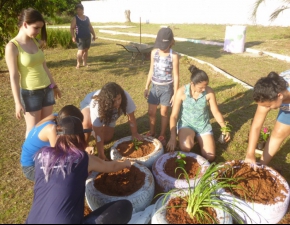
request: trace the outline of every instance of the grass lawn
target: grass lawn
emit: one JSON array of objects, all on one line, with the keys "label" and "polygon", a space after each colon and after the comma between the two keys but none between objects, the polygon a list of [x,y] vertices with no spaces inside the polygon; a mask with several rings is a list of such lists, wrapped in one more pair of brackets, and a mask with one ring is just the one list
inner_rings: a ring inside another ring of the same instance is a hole
[{"label": "grass lawn", "polygon": [[[75,69],[77,49],[64,50],[60,48],[45,50],[47,64],[64,96],[56,102],[54,109],[55,112],[59,111],[64,105],[71,104],[78,106],[87,93],[99,89],[106,83],[112,81],[119,83],[133,98],[137,106],[136,115],[139,133],[146,133],[149,129],[147,110],[147,104],[143,94],[150,62],[146,61],[143,65],[137,60],[134,64],[130,64],[130,54],[116,44],[116,42],[98,39],[89,50],[89,68],[80,67],[79,71]],[[1,101],[0,114],[0,171],[1,175],[0,188],[0,223],[24,223],[31,206],[33,195],[33,183],[27,180],[22,174],[19,160],[21,152],[21,146],[24,140],[25,126],[25,119],[16,120],[14,103],[10,86],[9,75],[3,58],[0,62],[0,81],[2,85],[0,92]],[[190,73],[188,69],[190,62],[206,71],[210,79],[210,85],[215,91],[220,110],[226,119],[233,125],[232,139],[227,145],[216,142],[220,134],[219,127],[215,120],[211,118],[216,144],[217,163],[235,159],[244,159],[247,146],[247,142],[251,119],[253,118],[257,106],[252,99],[252,91],[247,89],[218,73],[206,65],[202,65],[185,57],[180,57],[180,86],[189,82]],[[181,42],[177,42],[173,49],[177,51],[211,63],[238,78],[253,85],[260,76],[264,76],[272,70],[279,72],[289,68],[288,63],[264,56],[254,57],[246,53],[240,54],[231,54],[223,52],[221,47]],[[200,39],[223,41],[224,32],[221,27],[198,25],[176,25],[174,32],[176,36]],[[266,43],[275,36],[279,40],[284,40],[290,43],[286,35],[288,28],[278,29],[258,28],[254,31],[249,26],[249,42],[261,42]],[[281,174],[290,182],[290,175],[289,171],[290,155],[288,151],[290,143],[288,138],[278,153],[271,162],[269,166],[281,170]],[[116,131],[113,141],[106,146],[106,153],[109,157],[109,150],[115,141],[122,137],[130,135],[130,131],[127,118],[122,116],[117,122]],[[273,109],[269,114],[264,125],[272,129],[278,111]],[[139,37],[119,36],[97,33],[98,36],[134,41],[139,42]],[[156,25],[144,25],[143,32],[156,34],[160,26]],[[191,31],[195,28],[205,31],[199,36],[195,36]],[[142,38],[142,42],[152,44],[155,40],[148,38]],[[201,154],[197,144],[192,151]],[[290,213],[280,223],[288,223],[287,219]],[[161,124],[159,113],[157,125]],[[263,31],[266,38],[260,39]],[[137,27],[132,32],[139,32]],[[280,53],[285,50],[281,46]],[[94,145],[94,139],[89,144]],[[160,128],[157,126],[157,135]],[[276,33],[271,36],[272,31]],[[290,55],[289,50],[286,54]]]}]

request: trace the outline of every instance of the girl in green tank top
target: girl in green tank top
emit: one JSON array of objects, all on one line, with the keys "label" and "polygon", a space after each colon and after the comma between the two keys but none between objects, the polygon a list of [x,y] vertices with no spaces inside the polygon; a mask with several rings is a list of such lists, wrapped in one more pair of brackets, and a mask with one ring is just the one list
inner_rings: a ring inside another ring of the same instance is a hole
[{"label": "girl in green tank top", "polygon": [[[211,162],[215,159],[215,143],[210,122],[209,113],[209,109],[211,110],[212,114],[219,125],[222,127],[226,126],[224,119],[218,108],[214,91],[208,85],[209,79],[206,73],[192,65],[188,68],[191,73],[191,82],[188,84],[178,89],[175,99],[170,119],[170,126],[171,136],[167,146],[168,151],[173,152],[176,146],[176,137],[178,132],[179,147],[183,151],[189,152],[194,147],[194,139],[196,136],[201,149],[201,155]],[[227,133],[225,140],[230,141],[230,134]]]}]

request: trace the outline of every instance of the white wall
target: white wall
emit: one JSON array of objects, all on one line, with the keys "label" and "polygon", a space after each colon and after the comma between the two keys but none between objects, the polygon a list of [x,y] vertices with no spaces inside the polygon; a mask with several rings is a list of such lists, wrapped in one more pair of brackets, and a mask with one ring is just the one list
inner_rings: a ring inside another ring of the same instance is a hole
[{"label": "white wall", "polygon": [[[252,20],[250,19],[253,6],[256,0],[103,0],[99,1],[82,1],[85,10],[85,14],[90,17],[91,22],[125,22],[125,17],[124,10],[131,10],[131,21],[137,23],[141,20],[143,24],[147,20],[151,23],[165,24],[176,23],[174,24],[183,23],[214,24],[227,24],[250,25],[254,24]],[[269,22],[269,17],[271,13],[283,3],[282,0],[266,0],[265,4],[261,5],[258,10],[256,24],[267,26],[290,26],[290,10],[285,10],[274,22]]]}]

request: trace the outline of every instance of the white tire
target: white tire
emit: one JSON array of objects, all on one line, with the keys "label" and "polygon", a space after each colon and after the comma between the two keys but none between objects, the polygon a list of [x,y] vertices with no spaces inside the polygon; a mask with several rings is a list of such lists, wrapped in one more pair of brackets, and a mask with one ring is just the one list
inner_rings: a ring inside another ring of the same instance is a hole
[{"label": "white tire", "polygon": [[[156,181],[163,190],[165,192],[167,192],[172,189],[177,188],[188,188],[188,183],[186,179],[180,179],[174,178],[166,174],[164,170],[165,165],[168,159],[172,158],[177,156],[177,152],[172,153],[174,154],[168,153],[164,154],[156,160],[152,167],[152,172],[154,176]],[[191,152],[181,152],[187,156],[185,157],[191,157],[196,159],[198,164],[200,165],[202,169],[201,170],[200,175],[204,174],[204,173],[210,164],[209,163],[206,159],[201,156]],[[198,178],[194,179],[190,179],[190,186],[194,188],[195,184],[200,180]]]},{"label": "white tire", "polygon": [[137,162],[141,164],[146,166],[147,168],[151,169],[152,166],[155,161],[164,153],[164,149],[161,143],[158,139],[151,137],[144,137],[145,140],[153,143],[155,147],[154,151],[152,152],[148,155],[143,157],[135,158],[131,158],[122,156],[117,149],[117,146],[121,143],[127,141],[131,141],[132,139],[131,135],[126,137],[122,138],[115,142],[110,151],[110,156],[112,160],[128,159],[131,161]]},{"label": "white tire", "polygon": [[132,194],[127,196],[110,196],[102,193],[94,187],[94,181],[98,173],[94,172],[90,175],[86,181],[86,190],[85,194],[87,203],[91,210],[94,210],[98,208],[107,203],[118,200],[125,199],[129,200],[132,204],[134,213],[141,211],[143,211],[146,207],[150,205],[154,197],[155,185],[153,176],[150,170],[145,166],[138,163],[131,163],[135,166],[141,171],[145,173],[145,178],[144,185],[138,190]]},{"label": "white tire", "polygon": [[[277,178],[284,186],[287,193],[283,191],[281,192],[285,195],[285,199],[282,201],[277,201],[275,204],[269,205],[257,203],[243,200],[229,193],[225,192],[225,190],[219,190],[220,198],[224,201],[229,202],[236,205],[236,210],[236,211],[246,224],[277,224],[285,215],[287,211],[290,197],[289,192],[289,186],[287,182],[278,172],[267,166],[261,167],[267,170]],[[238,210],[239,207],[242,210]]]},{"label": "white tire", "polygon": [[[165,196],[160,197],[156,202],[154,206],[152,211],[152,215],[151,224],[168,224],[168,222],[166,219],[166,211],[167,205],[170,199],[177,197],[181,197],[186,196],[187,192],[188,194],[188,189],[180,189],[179,191],[177,190],[171,193],[164,202],[164,205],[163,202]],[[220,224],[233,224],[232,216],[228,213],[224,211],[219,209],[215,209],[216,213],[217,213],[217,217],[219,220]]]}]

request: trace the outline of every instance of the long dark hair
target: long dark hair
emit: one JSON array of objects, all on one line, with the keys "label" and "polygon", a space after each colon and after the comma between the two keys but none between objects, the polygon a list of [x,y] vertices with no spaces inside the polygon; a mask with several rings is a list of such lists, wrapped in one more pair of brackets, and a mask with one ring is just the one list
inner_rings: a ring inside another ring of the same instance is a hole
[{"label": "long dark hair", "polygon": [[41,40],[45,42],[47,41],[47,38],[46,25],[45,21],[41,13],[38,11],[32,8],[27,8],[29,9],[23,9],[20,14],[18,18],[18,27],[20,28],[23,24],[23,22],[25,22],[30,25],[31,24],[35,23],[40,21],[44,23],[44,24],[41,30]]},{"label": "long dark hair", "polygon": [[112,121],[112,117],[114,113],[115,109],[114,108],[114,101],[117,96],[120,95],[122,99],[120,107],[118,110],[118,115],[122,114],[126,115],[127,100],[127,98],[124,91],[121,86],[114,82],[109,82],[104,85],[98,95],[93,97],[93,98],[98,104],[98,111],[100,119],[100,121],[106,124],[108,124]]},{"label": "long dark hair", "polygon": [[280,76],[275,72],[272,71],[265,77],[260,78],[256,83],[253,90],[253,97],[254,101],[259,102],[271,101],[275,101],[278,97],[278,94],[286,90],[289,85],[288,84],[284,79],[284,78]]},{"label": "long dark hair", "polygon": [[187,69],[191,72],[191,76],[190,78],[191,82],[195,85],[197,84],[206,81],[204,82],[209,82],[209,80],[208,76],[204,71],[199,69],[194,65],[189,65],[191,66]]}]

